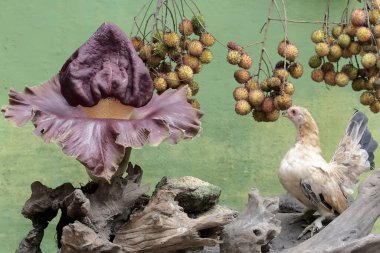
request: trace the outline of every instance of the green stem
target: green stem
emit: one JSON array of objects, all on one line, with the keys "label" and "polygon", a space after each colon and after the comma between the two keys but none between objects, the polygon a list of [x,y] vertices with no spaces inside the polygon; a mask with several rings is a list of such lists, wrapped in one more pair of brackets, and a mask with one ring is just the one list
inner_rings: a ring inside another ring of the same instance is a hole
[{"label": "green stem", "polygon": [[120,177],[124,174],[127,168],[129,161],[131,153],[132,148],[130,147],[126,147],[125,149],[125,153],[123,159],[119,165],[119,166],[113,178]]}]

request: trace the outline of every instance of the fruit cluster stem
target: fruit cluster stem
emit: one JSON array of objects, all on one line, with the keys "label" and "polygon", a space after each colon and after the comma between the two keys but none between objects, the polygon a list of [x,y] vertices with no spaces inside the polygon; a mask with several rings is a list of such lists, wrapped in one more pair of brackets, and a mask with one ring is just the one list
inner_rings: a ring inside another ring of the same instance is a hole
[{"label": "fruit cluster stem", "polygon": [[260,56],[259,61],[257,75],[259,80],[260,72],[262,71],[261,66],[262,66],[262,62],[266,60],[264,60],[264,55],[266,52],[265,46],[266,46],[268,30],[269,30],[269,26],[271,19],[271,17],[275,3],[275,0],[271,0],[271,3],[268,12],[268,17],[265,26],[265,28],[263,36],[262,47]]}]

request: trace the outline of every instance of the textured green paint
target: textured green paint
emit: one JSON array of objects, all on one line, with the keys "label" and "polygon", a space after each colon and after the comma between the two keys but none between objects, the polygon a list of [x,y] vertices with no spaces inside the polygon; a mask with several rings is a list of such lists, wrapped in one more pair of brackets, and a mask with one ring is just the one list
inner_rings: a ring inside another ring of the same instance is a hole
[{"label": "textured green paint", "polygon": [[[273,124],[256,123],[249,117],[241,117],[234,114],[234,103],[231,94],[236,84],[233,79],[234,67],[225,62],[226,49],[217,44],[213,50],[215,57],[213,64],[206,66],[197,79],[201,85],[199,100],[205,113],[203,120],[204,131],[200,137],[190,142],[185,141],[175,146],[164,144],[157,148],[146,148],[132,152],[132,161],[141,165],[144,170],[144,183],[149,183],[152,187],[164,176],[177,177],[191,175],[222,187],[221,202],[241,210],[246,200],[250,187],[257,187],[266,195],[284,192],[277,179],[277,168],[283,156],[294,142],[294,127],[285,118]],[[117,24],[129,33],[133,17],[142,6],[144,1],[140,0],[1,0],[0,5],[0,104],[7,104],[7,91],[12,87],[20,91],[25,85],[36,85],[48,79],[58,71],[68,56],[90,36],[102,22],[108,20]],[[0,122],[0,246],[0,252],[13,252],[21,239],[31,227],[31,223],[22,217],[20,210],[24,202],[30,195],[29,185],[36,180],[53,187],[69,181],[76,185],[86,183],[88,178],[84,169],[75,159],[64,156],[59,148],[53,144],[47,145],[33,135],[31,125],[20,129],[15,128],[1,117]],[[322,85],[311,82],[307,59],[314,52],[308,37],[316,25],[289,24],[289,38],[300,48],[300,59],[306,68],[304,77],[294,82],[296,86],[295,104],[308,107],[319,124],[323,149],[328,160],[344,132],[347,121],[355,108],[359,108],[368,114],[370,121],[369,125],[376,140],[380,140],[380,118],[358,104],[359,93],[353,93],[350,88],[334,88],[329,91]],[[259,30],[264,22],[269,1],[259,0],[208,0],[197,2],[206,15],[209,30],[223,43],[233,39],[242,44],[260,40]],[[325,5],[324,1],[314,0],[290,0],[288,4],[288,16],[294,19],[304,19],[317,20],[323,17]],[[268,48],[275,62],[278,58],[274,51],[278,42],[282,39],[281,25],[277,23],[270,27]],[[43,252],[54,252],[54,226],[49,226],[43,245]],[[338,18],[346,0],[334,0],[332,4],[332,17]],[[252,48],[255,63],[258,57],[258,49]],[[380,158],[375,159],[380,165]]]}]

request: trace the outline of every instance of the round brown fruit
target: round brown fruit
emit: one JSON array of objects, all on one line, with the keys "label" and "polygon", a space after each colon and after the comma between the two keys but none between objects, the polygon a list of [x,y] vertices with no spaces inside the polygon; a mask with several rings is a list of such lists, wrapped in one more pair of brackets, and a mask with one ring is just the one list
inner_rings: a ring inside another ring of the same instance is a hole
[{"label": "round brown fruit", "polygon": [[353,80],[357,78],[358,74],[358,69],[351,64],[348,64],[344,66],[343,65],[342,72],[346,73],[350,80]]},{"label": "round brown fruit", "polygon": [[231,50],[235,50],[241,52],[243,49],[243,47],[234,42],[231,41],[227,43],[227,48]]},{"label": "round brown fruit", "polygon": [[376,55],[373,53],[367,53],[365,54],[364,54],[361,60],[362,65],[366,68],[370,68],[376,65],[376,60],[377,62]]},{"label": "round brown fruit", "polygon": [[365,24],[366,20],[366,15],[364,11],[365,10],[359,9],[355,9],[351,12],[351,16],[350,19],[352,24],[356,26],[361,26]]},{"label": "round brown fruit", "polygon": [[358,42],[354,41],[352,42],[351,42],[348,48],[351,54],[354,55],[358,55],[360,52],[361,51],[361,47]]},{"label": "round brown fruit", "polygon": [[286,45],[290,42],[285,42],[284,40],[282,41],[278,44],[277,50],[279,55],[283,57],[285,57],[285,49]]},{"label": "round brown fruit", "polygon": [[281,81],[282,82],[286,82],[288,79],[289,74],[288,71],[282,68],[277,68],[279,69],[275,69],[273,73],[274,76],[279,78]]},{"label": "round brown fruit", "polygon": [[157,55],[152,55],[148,58],[147,63],[147,65],[150,67],[155,68],[159,66],[162,60],[162,57]]},{"label": "round brown fruit", "polygon": [[268,87],[272,90],[279,90],[281,85],[281,80],[277,77],[269,77],[267,80]]},{"label": "round brown fruit", "polygon": [[335,44],[330,47],[329,57],[330,56],[335,59],[339,59],[342,55],[342,48],[337,44]]},{"label": "round brown fruit", "polygon": [[343,87],[347,85],[348,84],[350,79],[349,78],[347,74],[343,72],[340,72],[335,75],[335,81],[336,85],[340,86],[338,87]]},{"label": "round brown fruit", "polygon": [[190,20],[186,19],[185,19],[180,23],[179,28],[179,30],[182,35],[188,36],[192,34],[193,32],[193,26]]},{"label": "round brown fruit", "polygon": [[342,57],[346,59],[348,59],[352,57],[352,53],[351,52],[348,48],[344,48],[342,52]]},{"label": "round brown fruit", "polygon": [[182,51],[180,47],[177,47],[173,48],[168,48],[168,54],[169,58],[176,62],[180,60],[181,56],[181,51]]},{"label": "round brown fruit", "polygon": [[375,96],[377,100],[380,100],[380,88],[376,88],[375,92]]},{"label": "round brown fruit", "polygon": [[320,69],[316,69],[311,72],[311,77],[313,81],[318,82],[322,82],[324,79],[324,72]]},{"label": "round brown fruit", "polygon": [[186,65],[183,65],[178,68],[177,73],[180,80],[184,82],[191,82],[193,79],[193,72],[192,68]]},{"label": "round brown fruit", "polygon": [[368,12],[369,20],[372,25],[376,25],[379,22],[380,18],[380,11],[377,9],[373,9]]},{"label": "round brown fruit", "polygon": [[[291,83],[286,83],[284,86],[284,93],[285,93],[289,95],[293,95],[295,90],[294,85]],[[323,78],[322,79],[323,81]]]},{"label": "round brown fruit", "polygon": [[277,110],[286,110],[291,107],[292,103],[292,98],[291,96],[287,94],[283,94],[283,95],[276,96],[274,99],[274,105]]},{"label": "round brown fruit", "polygon": [[180,85],[180,81],[177,73],[173,71],[174,72],[169,72],[166,76],[165,80],[169,87],[175,89],[179,87]]},{"label": "round brown fruit", "polygon": [[191,55],[190,55],[187,54],[182,56],[182,61],[183,65],[189,66],[190,67],[194,70],[200,63],[200,62],[198,58]]},{"label": "round brown fruit", "polygon": [[345,48],[346,48],[350,45],[351,41],[351,37],[348,35],[344,33],[340,34],[342,35],[339,35],[338,39],[338,43],[340,47]]},{"label": "round brown fruit", "polygon": [[247,100],[248,98],[249,93],[247,89],[244,87],[239,87],[235,88],[235,89],[233,93],[233,96],[236,101],[243,100]]},{"label": "round brown fruit", "polygon": [[202,64],[207,64],[211,63],[212,59],[213,59],[213,55],[211,51],[208,49],[204,49],[202,53],[199,58],[199,59]]},{"label": "round brown fruit", "polygon": [[203,44],[198,40],[191,40],[188,45],[188,51],[191,55],[199,57],[202,53],[204,48]]},{"label": "round brown fruit", "polygon": [[327,60],[330,62],[338,62],[340,58],[335,58],[331,55],[330,54],[327,56]]},{"label": "round brown fruit", "polygon": [[331,86],[335,86],[336,85],[335,80],[336,72],[334,71],[327,71],[324,76],[324,79],[325,83]]},{"label": "round brown fruit", "polygon": [[252,109],[252,108],[248,101],[244,100],[240,100],[236,102],[235,108],[235,112],[240,115],[246,115],[250,113]]},{"label": "round brown fruit", "polygon": [[349,35],[350,37],[354,37],[356,35],[357,27],[350,23],[351,24],[347,24],[345,27],[344,25],[343,32]]},{"label": "round brown fruit", "polygon": [[379,37],[380,39],[380,24],[378,24],[374,26],[373,29],[373,33],[374,37],[378,39]]},{"label": "round brown fruit", "polygon": [[338,38],[343,32],[343,26],[341,25],[337,25],[335,26],[334,26],[332,30],[332,34],[334,38]]},{"label": "round brown fruit", "polygon": [[192,95],[193,96],[194,96],[198,93],[199,89],[199,84],[197,82],[193,81],[191,81],[188,85],[189,89],[190,88]]},{"label": "round brown fruit", "polygon": [[167,88],[167,84],[164,78],[162,77],[156,77],[153,82],[154,86],[155,89],[159,92],[165,91]]},{"label": "round brown fruit", "polygon": [[330,71],[335,69],[334,65],[333,64],[329,62],[326,62],[322,64],[321,69],[325,72]]},{"label": "round brown fruit", "polygon": [[319,43],[324,41],[325,35],[324,31],[322,29],[318,29],[313,32],[311,36],[311,40],[315,43]]},{"label": "round brown fruit", "polygon": [[356,36],[359,41],[362,42],[366,42],[370,40],[372,35],[372,33],[370,29],[366,27],[359,27],[356,32]]},{"label": "round brown fruit", "polygon": [[273,111],[274,109],[275,111],[274,103],[273,99],[269,97],[265,97],[262,103],[262,108],[263,112],[264,112],[268,113]]},{"label": "round brown fruit", "polygon": [[[191,99],[192,95],[193,97],[192,91],[187,85],[186,90],[186,96],[188,100]],[[184,85],[181,85],[181,87],[184,87]]]},{"label": "round brown fruit", "polygon": [[260,84],[260,86],[261,90],[265,92],[269,92],[270,90],[269,86],[268,88],[268,84],[266,80],[267,79],[263,80]]},{"label": "round brown fruit", "polygon": [[253,89],[255,90],[250,90],[248,96],[248,100],[252,106],[257,106],[261,105],[265,97],[264,93],[261,90],[257,89]]},{"label": "round brown fruit", "polygon": [[201,72],[202,68],[202,64],[201,63],[193,70],[194,74],[197,74]]},{"label": "round brown fruit", "polygon": [[271,112],[265,113],[265,118],[266,120],[264,121],[274,122],[278,120],[279,118],[280,112],[278,110],[274,110]]},{"label": "round brown fruit", "polygon": [[152,50],[152,45],[150,44],[146,44],[148,45],[145,45],[141,48],[139,52],[139,56],[142,60],[147,61],[150,56],[151,56]]},{"label": "round brown fruit", "polygon": [[239,64],[241,60],[242,57],[240,52],[236,50],[229,50],[227,57],[227,60],[230,64],[235,65]]},{"label": "round brown fruit", "polygon": [[315,50],[316,54],[320,57],[323,57],[328,55],[330,50],[328,44],[324,42],[323,42],[316,44]]},{"label": "round brown fruit", "polygon": [[205,47],[209,47],[213,46],[215,42],[215,38],[209,33],[202,33],[199,40],[200,40],[200,41]]},{"label": "round brown fruit", "polygon": [[131,41],[134,48],[138,53],[144,45],[144,43],[142,39],[140,38],[142,37],[135,36],[133,37],[132,37]]},{"label": "round brown fruit", "polygon": [[308,63],[311,68],[318,68],[322,63],[322,59],[317,55],[313,55],[315,56],[311,56]]},{"label": "round brown fruit", "polygon": [[260,88],[260,86],[257,80],[252,78],[251,79],[246,82],[248,83],[245,83],[245,87],[249,90],[261,89]]},{"label": "round brown fruit", "polygon": [[377,101],[373,102],[370,106],[370,110],[374,113],[378,113],[380,110],[380,101]]},{"label": "round brown fruit", "polygon": [[244,69],[240,69],[236,70],[234,74],[235,80],[239,83],[246,83],[251,77],[251,76],[250,72]]},{"label": "round brown fruit", "polygon": [[371,76],[373,77],[370,77],[368,81],[364,84],[366,84],[366,87],[365,88],[370,91],[373,90],[375,90],[375,86],[376,76]]},{"label": "round brown fruit", "polygon": [[175,47],[179,46],[180,39],[177,33],[174,32],[164,33],[164,38],[163,40],[166,46],[171,47]]},{"label": "round brown fruit", "polygon": [[239,63],[239,67],[246,69],[249,69],[252,65],[252,59],[248,54],[244,53],[241,56],[241,61]]},{"label": "round brown fruit", "polygon": [[302,64],[298,63],[292,63],[289,68],[289,71],[291,76],[296,79],[300,78],[303,74],[303,68]]},{"label": "round brown fruit", "polygon": [[161,57],[162,59],[165,58],[165,57],[167,53],[168,52],[167,47],[164,43],[160,42],[157,42],[153,44],[152,53],[154,55]]},{"label": "round brown fruit", "polygon": [[296,46],[292,44],[288,44],[287,46],[286,44],[285,53],[285,58],[291,62],[293,62],[297,57],[299,53],[297,48]]},{"label": "round brown fruit", "polygon": [[368,105],[372,104],[375,100],[375,97],[373,93],[369,91],[366,91],[362,93],[360,97],[360,103],[364,105]]},{"label": "round brown fruit", "polygon": [[362,78],[355,78],[357,79],[353,80],[352,85],[352,89],[355,91],[360,91],[365,89],[365,83],[366,81]]},{"label": "round brown fruit", "polygon": [[262,122],[266,120],[266,113],[262,111],[256,110],[254,110],[252,114],[255,121],[260,122]]}]

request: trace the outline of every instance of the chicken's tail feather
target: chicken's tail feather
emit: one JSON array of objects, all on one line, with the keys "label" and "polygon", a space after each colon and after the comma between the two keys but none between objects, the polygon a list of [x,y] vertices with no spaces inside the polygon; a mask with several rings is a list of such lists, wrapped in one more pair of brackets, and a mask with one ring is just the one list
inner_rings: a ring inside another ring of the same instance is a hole
[{"label": "chicken's tail feather", "polygon": [[363,112],[357,111],[352,117],[350,121],[346,131],[346,135],[350,136],[354,141],[359,143],[362,150],[363,148],[367,152],[368,156],[367,160],[370,164],[370,168],[373,169],[374,167],[374,151],[378,148],[378,144],[373,138],[371,132],[367,129],[368,118]]},{"label": "chicken's tail feather", "polygon": [[348,124],[345,134],[334,155],[331,162],[333,168],[337,168],[342,176],[342,182],[343,180],[342,188],[346,194],[352,193],[353,186],[357,181],[358,176],[362,173],[365,172],[374,167],[374,152],[379,144],[375,141],[367,127],[368,119],[364,113],[357,111],[351,118]]}]

